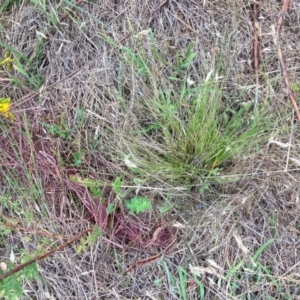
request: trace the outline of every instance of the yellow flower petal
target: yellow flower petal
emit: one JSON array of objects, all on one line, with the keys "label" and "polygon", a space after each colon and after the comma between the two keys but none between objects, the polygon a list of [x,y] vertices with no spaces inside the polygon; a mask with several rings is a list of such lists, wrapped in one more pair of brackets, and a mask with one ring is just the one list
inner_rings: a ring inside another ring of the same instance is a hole
[{"label": "yellow flower petal", "polygon": [[8,119],[12,121],[15,121],[15,117],[13,113],[11,112],[10,111],[10,107],[11,99],[9,98],[0,98],[0,114],[1,114]]}]

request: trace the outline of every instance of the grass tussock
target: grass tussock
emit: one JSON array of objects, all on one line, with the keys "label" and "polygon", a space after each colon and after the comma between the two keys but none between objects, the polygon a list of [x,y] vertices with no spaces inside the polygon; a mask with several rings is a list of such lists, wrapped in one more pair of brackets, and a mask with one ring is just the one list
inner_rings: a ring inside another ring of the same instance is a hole
[{"label": "grass tussock", "polygon": [[[0,12],[0,273],[56,246],[87,228],[96,225],[92,233],[38,264],[39,279],[33,281],[29,268],[13,277],[15,284],[12,288],[7,282],[0,282],[0,298],[48,299],[53,298],[86,299],[296,299],[299,293],[297,242],[299,231],[299,155],[298,130],[285,94],[271,29],[278,15],[278,3],[267,1],[260,3],[261,61],[259,72],[260,85],[256,85],[252,63],[253,31],[252,6],[242,1],[173,1],[165,3],[126,1],[106,1],[102,3],[59,1],[25,1],[5,0]],[[294,91],[297,97],[299,88],[297,25],[285,25],[282,46]],[[298,4],[293,2],[289,17],[292,24],[299,24]]]},{"label": "grass tussock", "polygon": [[159,49],[158,44],[150,30],[142,42],[137,39],[135,48],[121,47],[122,57],[121,81],[127,82],[127,88],[118,83],[118,97],[110,90],[111,97],[118,98],[121,109],[119,120],[121,126],[115,125],[110,127],[111,133],[115,138],[112,143],[118,143],[117,152],[112,153],[112,159],[121,158],[120,164],[125,162],[133,172],[147,179],[155,174],[150,180],[157,180],[168,185],[192,184],[195,179],[198,185],[203,180],[209,181],[211,175],[216,175],[223,165],[234,157],[245,155],[267,141],[270,127],[276,127],[264,103],[256,107],[250,102],[233,103],[224,92],[224,83],[221,78],[224,72],[216,61],[207,74],[201,73],[193,75],[191,67],[196,56],[193,43],[188,44],[185,53],[175,52],[176,60],[167,58],[167,49]]}]

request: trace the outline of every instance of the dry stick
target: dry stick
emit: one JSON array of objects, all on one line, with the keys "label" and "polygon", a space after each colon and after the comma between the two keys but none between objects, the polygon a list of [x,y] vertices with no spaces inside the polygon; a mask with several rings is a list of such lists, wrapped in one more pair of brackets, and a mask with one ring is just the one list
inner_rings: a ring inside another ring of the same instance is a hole
[{"label": "dry stick", "polygon": [[89,228],[78,235],[70,239],[70,240],[63,244],[41,255],[39,255],[28,261],[27,262],[20,265],[5,273],[0,276],[0,281],[20,271],[26,267],[49,256],[56,252],[61,250],[71,244],[75,241],[79,239],[84,235],[87,233],[92,231],[92,228]]},{"label": "dry stick", "polygon": [[123,275],[125,275],[130,272],[134,270],[139,267],[149,264],[153,263],[164,255],[169,253],[170,250],[176,242],[177,240],[177,236],[175,236],[175,237],[171,242],[166,248],[164,251],[158,254],[145,259],[139,260],[137,261],[124,272]]},{"label": "dry stick", "polygon": [[280,45],[280,35],[283,22],[285,17],[287,13],[290,8],[290,0],[283,0],[283,4],[281,12],[278,19],[277,28],[275,39],[275,43],[277,44],[278,48],[278,56],[281,64],[281,68],[285,82],[285,83],[288,93],[289,98],[292,103],[294,109],[296,113],[298,120],[300,124],[300,112],[293,92],[290,85],[290,82],[285,63],[284,63],[281,46]]},{"label": "dry stick", "polygon": [[257,105],[259,101],[259,76],[258,72],[259,66],[259,36],[260,26],[258,22],[258,7],[257,3],[254,3],[253,6],[253,16],[254,34],[253,51],[254,61],[255,81],[256,85],[255,96],[255,105]]},{"label": "dry stick", "polygon": [[151,14],[151,16],[152,16],[165,5],[167,4],[168,0],[164,0],[162,3],[157,6]]}]

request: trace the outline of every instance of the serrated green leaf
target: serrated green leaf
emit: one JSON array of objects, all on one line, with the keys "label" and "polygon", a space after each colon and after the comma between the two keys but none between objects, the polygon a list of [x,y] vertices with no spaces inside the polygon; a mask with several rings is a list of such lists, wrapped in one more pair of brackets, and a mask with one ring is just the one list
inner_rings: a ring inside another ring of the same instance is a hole
[{"label": "serrated green leaf", "polygon": [[130,214],[136,213],[138,214],[146,211],[152,209],[152,205],[150,200],[146,197],[141,197],[137,196],[129,200],[126,200],[125,203],[126,208],[129,210]]},{"label": "serrated green leaf", "polygon": [[109,214],[115,211],[115,207],[116,208],[114,203],[109,203],[106,209],[106,212]]},{"label": "serrated green leaf", "polygon": [[112,184],[113,189],[116,194],[120,194],[123,184],[123,182],[120,177],[116,177],[114,182]]}]

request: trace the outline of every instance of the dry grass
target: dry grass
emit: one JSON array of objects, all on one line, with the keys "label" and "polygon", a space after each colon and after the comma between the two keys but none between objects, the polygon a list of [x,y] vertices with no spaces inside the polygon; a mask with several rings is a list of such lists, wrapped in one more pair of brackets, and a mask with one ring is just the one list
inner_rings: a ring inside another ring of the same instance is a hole
[{"label": "dry grass", "polygon": [[[252,63],[253,27],[251,5],[240,0],[230,1],[183,1],[172,0],[152,14],[162,1],[104,1],[100,4],[86,1],[72,7],[68,1],[49,1],[46,11],[27,0],[0,14],[0,41],[15,50],[14,56],[23,53],[30,61],[20,59],[27,75],[14,71],[9,75],[4,69],[0,70],[0,94],[12,97],[17,121],[11,125],[1,118],[0,159],[1,212],[19,221],[20,226],[30,229],[30,240],[26,239],[26,230],[15,230],[1,239],[1,261],[7,261],[11,247],[19,260],[23,249],[30,251],[49,249],[61,241],[53,235],[73,236],[94,223],[101,225],[106,235],[82,253],[76,253],[76,245],[38,263],[41,281],[24,282],[24,299],[295,299],[299,298],[300,268],[298,261],[300,225],[299,183],[300,179],[299,133],[280,73],[280,67],[274,42],[274,29],[280,9],[279,2],[267,0],[260,4],[260,22],[262,59],[260,67],[260,101],[267,104],[269,111],[277,120],[278,128],[268,129],[267,138],[275,137],[272,143],[260,144],[259,148],[235,157],[223,165],[222,183],[213,182],[208,189],[199,190],[201,184],[194,179],[172,180],[172,176],[155,166],[156,161],[147,169],[133,172],[124,159],[128,155],[137,162],[151,158],[154,152],[159,160],[168,151],[152,129],[144,140],[134,134],[153,123],[157,112],[146,102],[159,94],[159,89],[179,91],[185,76],[196,82],[203,82],[211,70],[218,73],[224,104],[237,109],[245,102],[253,101],[255,96],[255,79]],[[282,30],[282,47],[291,81],[300,85],[299,72],[300,6],[295,0]],[[135,218],[127,213],[110,185],[119,175],[128,187],[128,198],[136,193],[135,177],[141,180],[140,194],[152,200],[154,209]],[[173,82],[169,80],[179,52],[183,57],[190,42],[194,42],[197,55],[183,77]],[[103,202],[93,199],[91,191],[71,181],[69,174],[105,181]],[[148,72],[137,74],[132,56],[125,56],[123,45],[147,60]],[[109,204],[120,205],[119,210],[109,215],[106,210]],[[176,242],[168,252],[154,260],[157,254],[163,252],[176,237]],[[161,60],[153,55],[153,44],[160,54],[166,54]],[[171,208],[163,215],[159,209],[166,204]],[[79,154],[81,162],[75,167],[74,153]],[[154,258],[149,264],[138,263],[150,257]],[[143,30],[152,29],[154,40]],[[183,273],[181,267],[186,273],[186,278],[179,280]],[[123,273],[133,266],[133,272]],[[60,21],[56,24],[54,20],[56,15]]]}]

